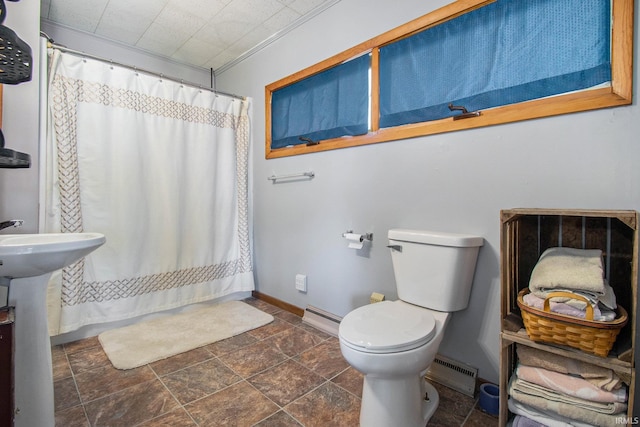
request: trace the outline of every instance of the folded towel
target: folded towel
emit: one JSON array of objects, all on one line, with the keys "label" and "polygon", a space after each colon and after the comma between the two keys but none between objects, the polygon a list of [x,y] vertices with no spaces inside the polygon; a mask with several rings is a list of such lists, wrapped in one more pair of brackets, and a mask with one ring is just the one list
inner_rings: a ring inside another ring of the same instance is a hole
[{"label": "folded towel", "polygon": [[518,380],[516,376],[512,376],[509,386],[509,393],[512,398],[522,403],[540,410],[544,412],[556,414],[566,418],[594,425],[607,427],[609,426],[613,427],[617,426],[626,409],[626,404],[617,403],[607,404],[608,406],[597,411],[590,408],[599,406],[597,404],[591,405],[586,401],[579,404],[575,401],[562,401],[557,399],[558,393],[543,393],[527,384]]},{"label": "folded towel", "polygon": [[513,375],[509,389],[514,389],[532,396],[540,397],[552,402],[556,402],[578,408],[582,408],[593,412],[611,415],[624,412],[627,408],[627,404],[618,402],[609,402],[605,403],[592,401],[560,393],[546,387],[526,381]]},{"label": "folded towel", "polygon": [[627,401],[627,393],[625,387],[614,391],[609,391],[603,390],[583,379],[566,374],[555,372],[542,368],[531,367],[520,363],[516,369],[516,374],[519,379],[536,384],[566,395],[596,402],[608,403],[612,403],[616,402],[623,403]]},{"label": "folded towel", "polygon": [[620,389],[623,383],[620,377],[611,369],[594,365],[588,363],[525,346],[519,345],[516,348],[517,355],[520,363],[530,366],[543,368],[551,371],[563,373],[580,377],[600,388],[608,391]]},{"label": "folded towel", "polygon": [[[604,284],[605,294],[599,294],[584,290],[580,290],[560,288],[545,290],[537,290],[535,294],[537,296],[544,299],[552,292],[564,292],[576,294],[588,300],[593,305],[599,304],[603,305],[608,309],[613,310],[617,307],[615,294],[613,289],[604,279]],[[586,303],[579,299],[574,298],[574,299],[563,297],[553,297],[551,301],[564,303],[578,309],[583,310],[586,308]]]},{"label": "folded towel", "polygon": [[592,427],[593,425],[589,423],[584,423],[563,417],[557,414],[544,412],[539,409],[522,403],[512,398],[509,398],[507,403],[510,412],[526,417],[549,427]]},{"label": "folded towel", "polygon": [[[585,309],[580,309],[568,304],[564,302],[556,302],[556,298],[551,298],[550,307],[551,312],[584,319],[586,315]],[[544,306],[544,299],[530,293],[523,296],[523,302],[528,306],[542,310]],[[594,319],[598,319],[601,315],[597,305],[593,307]]]},{"label": "folded towel", "polygon": [[[561,298],[566,301],[557,302],[557,298],[551,298],[550,306],[550,310],[555,313],[561,314],[584,319],[586,315],[585,309],[579,309],[567,303],[565,298]],[[600,321],[611,321],[615,319],[616,313],[608,309],[603,312],[596,304],[593,308],[594,313],[593,320]],[[529,306],[542,310],[544,305],[544,299],[530,293],[523,296],[523,302]]]},{"label": "folded towel", "polygon": [[546,425],[521,415],[516,415],[513,420],[512,425],[514,427],[547,427]]},{"label": "folded towel", "polygon": [[608,308],[614,310],[617,306],[616,297],[613,289],[605,279],[604,284],[605,290],[605,294],[599,296],[599,303],[604,305]]},{"label": "folded towel", "polygon": [[600,295],[605,295],[604,276],[602,261],[602,251],[598,249],[578,249],[562,247],[554,247],[548,249],[541,255],[532,272],[529,284],[529,288],[534,295],[544,297],[536,293],[559,288],[577,290],[584,290]]}]

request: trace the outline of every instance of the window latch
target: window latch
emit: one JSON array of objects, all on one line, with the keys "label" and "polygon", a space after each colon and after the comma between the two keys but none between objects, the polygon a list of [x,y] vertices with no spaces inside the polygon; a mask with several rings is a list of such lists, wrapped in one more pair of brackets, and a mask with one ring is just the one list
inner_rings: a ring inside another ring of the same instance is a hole
[{"label": "window latch", "polygon": [[314,141],[309,138],[304,137],[300,136],[298,139],[301,141],[306,142],[306,146],[311,146],[320,144],[319,143],[319,141]]},{"label": "window latch", "polygon": [[477,117],[481,115],[481,111],[476,111],[470,112],[463,106],[454,106],[451,102],[448,106],[448,107],[450,111],[460,111],[463,113],[458,115],[453,116],[454,121],[455,120],[464,119],[473,117]]}]

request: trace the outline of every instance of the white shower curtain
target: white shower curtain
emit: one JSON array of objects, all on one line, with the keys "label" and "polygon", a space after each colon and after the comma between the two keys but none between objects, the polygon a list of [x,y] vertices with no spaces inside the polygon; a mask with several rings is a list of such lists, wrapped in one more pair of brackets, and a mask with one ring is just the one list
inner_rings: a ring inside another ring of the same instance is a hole
[{"label": "white shower curtain", "polygon": [[107,238],[106,244],[81,261],[52,276],[48,296],[50,334],[55,335],[75,330],[85,325],[119,320],[254,289],[249,234],[249,101],[221,95],[103,62],[51,49],[48,96],[49,121],[46,152],[44,232],[102,232]]}]

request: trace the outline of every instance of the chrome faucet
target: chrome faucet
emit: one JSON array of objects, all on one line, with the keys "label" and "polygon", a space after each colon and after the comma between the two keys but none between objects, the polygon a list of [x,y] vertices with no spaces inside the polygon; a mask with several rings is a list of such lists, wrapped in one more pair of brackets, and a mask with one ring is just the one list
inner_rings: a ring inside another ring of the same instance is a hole
[{"label": "chrome faucet", "polygon": [[9,221],[0,222],[0,230],[2,230],[9,227],[18,227],[22,226],[24,221],[22,220],[7,220]]}]

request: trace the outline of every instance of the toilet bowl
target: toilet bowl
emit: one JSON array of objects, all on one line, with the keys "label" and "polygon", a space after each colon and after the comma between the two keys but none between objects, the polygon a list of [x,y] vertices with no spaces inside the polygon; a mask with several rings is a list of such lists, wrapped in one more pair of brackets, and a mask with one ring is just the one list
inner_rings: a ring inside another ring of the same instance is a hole
[{"label": "toilet bowl", "polygon": [[439,401],[436,389],[424,379],[424,373],[435,358],[450,313],[437,312],[400,301],[383,301],[383,302],[361,307],[344,316],[339,328],[339,338],[341,350],[345,359],[353,368],[365,374],[364,378],[360,422],[361,427],[406,426],[424,426],[434,413]]},{"label": "toilet bowl", "polygon": [[357,308],[343,318],[339,327],[340,348],[346,361],[364,375],[360,420],[360,427],[424,427],[438,407],[439,399],[436,389],[424,379],[424,374],[434,359],[444,335],[445,329],[452,312],[465,309],[468,305],[478,252],[484,241],[481,237],[468,235],[417,230],[391,229],[388,234],[398,297],[398,301],[384,301]]}]

